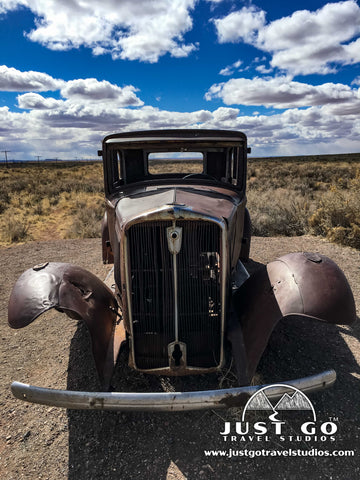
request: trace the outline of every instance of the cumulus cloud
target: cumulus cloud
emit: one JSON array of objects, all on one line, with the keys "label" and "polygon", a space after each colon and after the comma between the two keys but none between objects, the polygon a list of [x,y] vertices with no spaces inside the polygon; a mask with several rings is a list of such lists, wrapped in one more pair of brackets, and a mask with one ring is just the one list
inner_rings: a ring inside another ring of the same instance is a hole
[{"label": "cumulus cloud", "polygon": [[196,0],[158,0],[154,1],[142,0],[104,0],[97,2],[90,0],[75,0],[62,2],[60,9],[58,0],[1,0],[0,5],[0,12],[12,10],[21,6],[30,9],[35,15],[35,28],[27,34],[28,38],[54,50],[67,50],[83,46],[91,48],[95,55],[109,53],[115,58],[156,62],[160,56],[169,53],[175,57],[187,56],[198,47],[194,44],[185,42],[183,35],[192,28],[192,20],[190,12],[194,7]]},{"label": "cumulus cloud", "polygon": [[90,101],[115,102],[117,106],[138,106],[143,105],[143,102],[137,97],[135,92],[139,90],[132,86],[126,86],[122,88],[107,81],[99,81],[94,78],[88,78],[86,79],[79,79],[68,81],[61,90],[61,95],[65,98],[75,101]]},{"label": "cumulus cloud", "polygon": [[259,30],[262,29],[265,23],[265,12],[262,10],[254,6],[244,7],[239,11],[233,12],[226,16],[220,19],[215,19],[213,20],[217,30],[218,39],[220,43],[245,41],[247,43],[252,43],[256,41],[256,35]]},{"label": "cumulus cloud", "polygon": [[0,14],[6,13],[7,11],[16,9],[19,6],[20,2],[19,0],[0,0]]},{"label": "cumulus cloud", "polygon": [[27,91],[52,91],[60,89],[63,85],[64,81],[56,79],[45,73],[33,71],[22,71],[2,65],[0,67],[0,91],[12,91],[16,92]]},{"label": "cumulus cloud", "polygon": [[0,108],[0,143],[13,152],[16,158],[30,158],[34,153],[45,157],[74,158],[74,151],[79,156],[94,156],[103,137],[110,132],[164,128],[218,128],[245,131],[256,155],[358,151],[360,134],[360,98],[359,89],[341,84],[326,83],[322,85],[314,86],[292,81],[290,77],[283,76],[274,78],[234,79],[212,86],[206,95],[209,100],[220,98],[228,105],[264,105],[289,109],[283,112],[265,115],[256,113],[244,115],[238,107],[222,106],[213,111],[207,109],[185,112],[170,111],[143,104],[137,96],[135,86],[120,87],[109,82],[92,79],[77,79],[66,82],[60,79],[58,90],[55,94],[30,92],[18,95],[18,106],[22,111],[11,112],[7,107]]},{"label": "cumulus cloud", "polygon": [[[352,103],[332,104],[301,109],[295,108],[273,115],[242,115],[238,108],[221,107],[214,111],[202,110],[191,112],[178,112],[163,110],[149,106],[134,108],[117,108],[103,105],[99,102],[80,104],[72,104],[68,101],[61,101],[53,108],[42,108],[49,105],[50,99],[29,96],[25,95],[19,100],[29,107],[33,104],[34,108],[27,110],[22,113],[10,112],[8,108],[0,108],[0,142],[14,152],[33,152],[47,157],[74,158],[74,152],[83,156],[94,156],[100,145],[102,137],[111,132],[163,128],[219,128],[245,131],[255,155],[320,153],[329,152],[359,151],[360,123],[359,116],[355,109],[350,109]],[[19,153],[16,158],[22,158],[27,153]],[[23,143],[18,142],[20,137]]]},{"label": "cumulus cloud", "polygon": [[17,97],[18,103],[19,108],[24,109],[42,110],[59,108],[63,103],[63,101],[52,98],[46,98],[36,93],[26,93]]},{"label": "cumulus cloud", "polygon": [[227,105],[252,105],[256,106],[263,105],[267,107],[286,108],[313,106],[331,104],[343,104],[352,103],[360,108],[360,99],[357,90],[343,84],[326,83],[321,85],[312,85],[304,83],[292,81],[290,77],[285,76],[270,78],[262,78],[256,77],[252,79],[243,78],[231,79],[227,82],[220,83],[212,85],[204,97],[208,100],[219,98]]},{"label": "cumulus cloud", "polygon": [[347,65],[360,62],[360,39],[354,39],[360,34],[360,8],[355,0],[348,0],[343,2],[329,3],[314,12],[306,10],[297,11],[290,15],[266,24],[264,11],[252,6],[248,8],[245,7],[222,18],[214,20],[219,42],[244,42],[252,45],[261,50],[272,54],[271,66],[284,70],[293,75],[318,73],[325,74],[336,71],[339,65]]},{"label": "cumulus cloud", "polygon": [[105,80],[101,81],[94,78],[77,79],[68,81],[60,79],[55,79],[48,74],[34,71],[22,71],[2,65],[0,68],[0,91],[15,92],[30,92],[18,97],[18,104],[20,108],[31,109],[53,109],[64,102],[51,98],[45,98],[33,92],[59,91],[62,97],[70,104],[81,103],[101,102],[103,104],[111,104],[115,107],[134,106],[134,107],[143,105],[143,101],[139,99],[136,93],[138,89],[131,85],[121,87]]}]

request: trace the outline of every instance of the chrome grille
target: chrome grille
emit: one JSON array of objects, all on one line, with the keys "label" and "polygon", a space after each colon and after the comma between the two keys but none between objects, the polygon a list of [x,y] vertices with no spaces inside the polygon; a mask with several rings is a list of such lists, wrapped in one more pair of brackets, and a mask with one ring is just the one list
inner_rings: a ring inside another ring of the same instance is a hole
[{"label": "chrome grille", "polygon": [[[176,226],[182,228],[182,244],[180,252],[176,256],[178,281],[177,299],[174,290],[174,276],[173,257],[168,247],[166,228],[174,225],[172,221],[147,222],[134,225],[128,231],[130,274],[131,282],[131,305],[134,342],[134,358],[137,368],[144,369],[165,368],[169,366],[168,345],[176,340],[186,344],[187,367],[202,368],[210,368],[219,365],[221,353],[221,293],[220,258],[221,230],[217,224],[205,221],[182,220],[176,222]],[[176,300],[178,307],[178,332],[175,331],[174,311]]]}]

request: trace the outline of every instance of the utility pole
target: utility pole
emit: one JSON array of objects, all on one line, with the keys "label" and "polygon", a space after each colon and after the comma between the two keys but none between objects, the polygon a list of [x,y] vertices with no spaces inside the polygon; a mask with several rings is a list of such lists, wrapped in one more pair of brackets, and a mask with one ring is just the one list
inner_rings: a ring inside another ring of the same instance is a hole
[{"label": "utility pole", "polygon": [[41,156],[39,155],[35,155],[35,156],[37,159],[38,163],[39,163]]},{"label": "utility pole", "polygon": [[5,162],[7,169],[8,167],[8,162],[7,153],[12,152],[8,150],[5,150],[0,152],[4,153],[5,157]]}]

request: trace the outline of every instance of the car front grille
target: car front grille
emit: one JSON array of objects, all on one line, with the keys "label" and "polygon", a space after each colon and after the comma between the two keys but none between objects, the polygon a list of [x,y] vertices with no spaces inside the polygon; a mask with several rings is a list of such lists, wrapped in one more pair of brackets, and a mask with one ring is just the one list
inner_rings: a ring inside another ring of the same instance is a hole
[{"label": "car front grille", "polygon": [[[176,220],[176,227],[182,228],[182,237],[181,250],[177,253],[174,267],[174,257],[168,246],[167,228],[175,226],[175,221],[152,221],[133,225],[128,232],[131,302],[131,317],[133,337],[134,357],[136,367],[140,369],[153,369],[169,367],[169,354],[168,347],[172,342],[186,344],[186,368],[212,368],[218,366],[221,360],[221,325],[222,321],[221,306],[221,229],[216,223],[196,220]],[[177,321],[175,321],[175,310],[177,310]]]}]

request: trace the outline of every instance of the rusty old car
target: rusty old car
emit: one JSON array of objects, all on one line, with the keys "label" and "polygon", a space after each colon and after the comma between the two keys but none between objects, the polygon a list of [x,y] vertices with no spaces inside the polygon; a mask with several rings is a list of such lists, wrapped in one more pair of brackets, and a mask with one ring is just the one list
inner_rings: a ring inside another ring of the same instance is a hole
[{"label": "rusty old car", "polygon": [[[306,252],[290,253],[257,270],[250,277],[244,265],[249,257],[251,238],[250,216],[246,206],[247,141],[245,134],[237,131],[190,129],[186,130],[158,130],[113,134],[104,138],[100,154],[103,158],[106,206],[102,227],[102,254],[104,263],[113,263],[113,290],[85,269],[66,263],[45,263],[37,265],[23,273],[13,288],[9,304],[9,325],[14,328],[25,327],[47,310],[54,308],[86,323],[91,336],[93,353],[102,388],[99,392],[57,390],[12,382],[14,396],[27,401],[70,408],[141,410],[182,410],[233,406],[264,386],[249,386],[274,327],[283,317],[300,316],[332,323],[350,324],[356,319],[354,298],[344,274],[332,260],[319,254]],[[185,392],[133,393],[108,391],[120,348],[128,343],[130,366],[141,372],[169,376],[213,372],[223,368],[226,358],[225,351],[230,349],[239,384],[236,388]],[[307,392],[330,386],[337,376],[332,369],[315,375],[285,382]],[[280,385],[272,390],[272,397],[279,397],[285,389]]]}]

